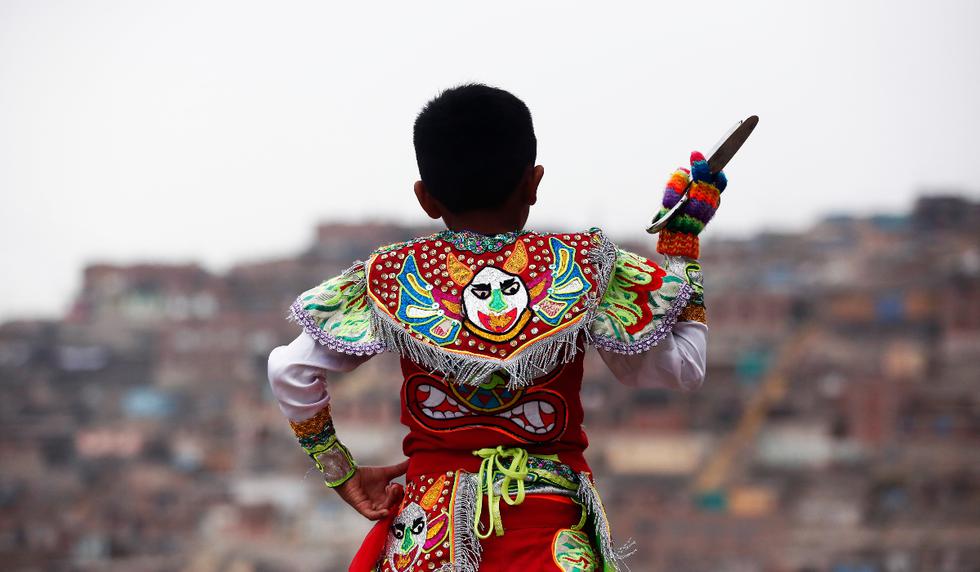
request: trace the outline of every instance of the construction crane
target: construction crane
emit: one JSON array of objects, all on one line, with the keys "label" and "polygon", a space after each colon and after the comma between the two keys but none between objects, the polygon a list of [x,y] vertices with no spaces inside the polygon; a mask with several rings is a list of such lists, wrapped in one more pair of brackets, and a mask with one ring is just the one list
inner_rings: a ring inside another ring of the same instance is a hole
[{"label": "construction crane", "polygon": [[771,407],[783,399],[789,385],[789,373],[812,344],[817,336],[817,328],[813,326],[802,326],[781,347],[774,363],[768,370],[756,393],[752,397],[747,406],[734,431],[724,439],[717,451],[702,468],[693,480],[692,491],[697,499],[703,499],[722,494],[738,456],[753,442],[764,423]]}]

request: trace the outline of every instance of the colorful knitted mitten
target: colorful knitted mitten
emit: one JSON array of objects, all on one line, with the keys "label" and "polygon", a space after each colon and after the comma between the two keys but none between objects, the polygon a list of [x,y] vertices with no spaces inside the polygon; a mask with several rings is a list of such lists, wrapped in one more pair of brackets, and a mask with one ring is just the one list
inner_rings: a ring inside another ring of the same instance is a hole
[{"label": "colorful knitted mitten", "polygon": [[657,249],[659,253],[670,256],[682,256],[693,259],[699,258],[699,240],[698,236],[713,216],[720,203],[720,196],[727,185],[727,180],[723,172],[712,175],[709,170],[707,161],[700,152],[694,151],[690,156],[691,170],[679,168],[674,172],[667,184],[663,199],[663,207],[658,216],[662,216],[678,202],[692,176],[694,181],[689,194],[689,200],[681,210],[659,234]]}]

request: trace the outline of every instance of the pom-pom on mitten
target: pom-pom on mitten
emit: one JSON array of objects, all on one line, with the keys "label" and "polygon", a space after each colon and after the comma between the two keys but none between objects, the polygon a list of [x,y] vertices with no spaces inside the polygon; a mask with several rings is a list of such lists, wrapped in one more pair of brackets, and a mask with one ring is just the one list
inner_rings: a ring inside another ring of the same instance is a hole
[{"label": "pom-pom on mitten", "polygon": [[727,185],[727,179],[723,172],[711,174],[706,160],[700,152],[694,151],[690,156],[691,169],[679,168],[674,172],[667,184],[662,203],[663,207],[658,216],[666,214],[680,199],[689,181],[693,180],[688,201],[680,211],[659,234],[657,251],[662,254],[672,256],[682,256],[694,259],[699,258],[699,234],[714,215],[720,203],[720,195]]}]

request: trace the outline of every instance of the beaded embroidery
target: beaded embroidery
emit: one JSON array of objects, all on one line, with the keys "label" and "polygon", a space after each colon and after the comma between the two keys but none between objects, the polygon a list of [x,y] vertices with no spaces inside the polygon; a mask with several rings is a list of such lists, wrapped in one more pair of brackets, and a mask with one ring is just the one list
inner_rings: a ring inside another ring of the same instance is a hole
[{"label": "beaded embroidery", "polygon": [[659,343],[674,326],[680,313],[689,301],[694,291],[686,278],[669,273],[652,261],[624,250],[618,250],[612,279],[600,305],[597,317],[591,328],[593,343],[598,348],[618,353],[633,354],[648,350]]},{"label": "beaded embroidery", "polygon": [[479,254],[486,252],[500,252],[506,245],[513,244],[518,237],[528,234],[527,231],[516,231],[494,235],[484,235],[468,231],[453,231],[448,230],[437,233],[434,237],[448,242],[454,245],[457,249]]},{"label": "beaded embroidery", "polygon": [[377,568],[381,572],[405,572],[430,571],[451,564],[453,560],[452,498],[456,477],[455,473],[447,472],[437,476],[424,474],[406,482],[404,498],[389,529],[384,552]]},{"label": "beaded embroidery", "polygon": [[330,408],[328,404],[327,406],[319,410],[312,418],[298,422],[290,421],[290,424],[297,438],[300,445],[309,453],[315,446],[327,443],[331,438],[335,436],[335,430],[332,422]]},{"label": "beaded embroidery", "polygon": [[596,228],[585,232],[548,234],[520,231],[493,236],[447,231],[380,248],[366,261],[302,294],[291,308],[292,316],[315,340],[338,352],[367,356],[391,350],[452,381],[472,385],[482,385],[495,371],[506,374],[509,388],[523,387],[542,374],[572,360],[579,349],[578,336],[584,332],[586,339],[604,350],[629,354],[648,350],[666,336],[693,295],[692,272],[667,271],[648,259],[618,249]]},{"label": "beaded embroidery", "polygon": [[[374,307],[372,331],[387,346],[428,367],[465,383],[480,384],[497,370],[507,371],[509,387],[520,387],[574,356],[576,336],[591,320],[609,276],[615,247],[596,229],[586,232],[564,234],[512,233],[476,240],[474,233],[464,233],[437,234],[427,240],[376,253],[365,264],[366,291]],[[455,247],[462,243],[469,251]]]},{"label": "beaded embroidery", "polygon": [[302,421],[289,421],[291,427],[298,439],[299,438],[312,436],[320,433],[331,420],[331,410],[329,404],[315,413],[313,417]]}]

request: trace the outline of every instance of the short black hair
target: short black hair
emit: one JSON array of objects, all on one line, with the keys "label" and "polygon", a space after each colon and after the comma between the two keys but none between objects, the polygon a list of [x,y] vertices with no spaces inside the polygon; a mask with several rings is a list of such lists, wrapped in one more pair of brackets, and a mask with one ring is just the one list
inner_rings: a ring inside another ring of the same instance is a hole
[{"label": "short black hair", "polygon": [[504,203],[515,190],[536,157],[536,141],[530,111],[522,101],[507,91],[481,84],[466,84],[445,90],[425,105],[415,120],[413,139],[421,178],[428,192],[453,213],[494,208]]}]

